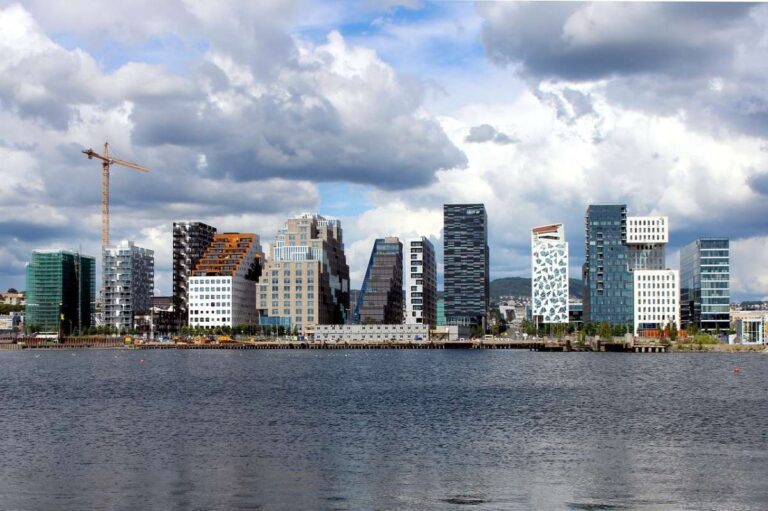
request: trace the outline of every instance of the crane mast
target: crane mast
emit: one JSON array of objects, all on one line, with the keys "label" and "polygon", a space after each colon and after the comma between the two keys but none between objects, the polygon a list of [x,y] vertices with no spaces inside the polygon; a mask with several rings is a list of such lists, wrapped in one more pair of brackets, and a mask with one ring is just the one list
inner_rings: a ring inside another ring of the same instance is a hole
[{"label": "crane mast", "polygon": [[110,225],[109,198],[110,170],[111,165],[119,165],[143,172],[150,171],[144,166],[117,158],[111,158],[109,155],[109,144],[105,141],[103,154],[99,154],[91,149],[81,151],[90,159],[95,158],[101,160],[102,166],[101,205],[102,222],[101,233],[101,247],[103,252],[110,242],[110,235],[109,231]]}]

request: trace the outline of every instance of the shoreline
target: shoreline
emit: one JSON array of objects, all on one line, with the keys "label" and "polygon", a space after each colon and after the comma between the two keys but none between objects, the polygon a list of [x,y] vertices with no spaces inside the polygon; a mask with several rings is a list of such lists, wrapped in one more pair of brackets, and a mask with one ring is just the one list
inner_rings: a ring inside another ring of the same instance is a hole
[{"label": "shoreline", "polygon": [[260,341],[198,344],[148,343],[136,344],[126,344],[122,341],[110,342],[45,343],[33,344],[0,343],[0,351],[117,350],[256,350],[260,349],[285,350],[319,350],[404,349],[469,349],[482,350],[505,349],[549,352],[594,353],[609,352],[632,353],[749,353],[768,354],[767,345],[683,344],[664,345],[653,343],[624,343],[620,342],[590,343],[580,346],[567,340],[539,340],[531,341],[521,340],[433,341],[429,342],[385,341],[310,342],[306,341]]}]

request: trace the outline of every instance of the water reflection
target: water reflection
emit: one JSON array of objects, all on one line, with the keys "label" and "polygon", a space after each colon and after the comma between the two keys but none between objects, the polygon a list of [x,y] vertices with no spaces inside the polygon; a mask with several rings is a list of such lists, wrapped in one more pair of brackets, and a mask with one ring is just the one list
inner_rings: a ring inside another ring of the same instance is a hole
[{"label": "water reflection", "polygon": [[506,351],[222,352],[80,352],[0,353],[0,459],[0,508],[29,510],[68,509],[631,509],[763,509],[768,495],[762,476],[768,467],[766,424],[768,417],[768,368],[760,355],[695,355],[552,354]]}]

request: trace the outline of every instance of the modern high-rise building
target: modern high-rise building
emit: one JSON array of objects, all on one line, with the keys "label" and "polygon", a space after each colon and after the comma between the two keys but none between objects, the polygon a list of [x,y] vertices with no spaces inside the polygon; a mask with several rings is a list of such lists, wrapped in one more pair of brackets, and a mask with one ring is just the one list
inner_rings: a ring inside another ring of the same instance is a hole
[{"label": "modern high-rise building", "polygon": [[214,235],[211,244],[197,263],[189,280],[189,326],[206,328],[233,327],[240,325],[256,325],[258,321],[255,301],[256,291],[256,284],[262,273],[262,264],[264,257],[258,235],[250,233],[219,233]]},{"label": "modern high-rise building", "polygon": [[93,325],[95,308],[95,258],[65,251],[33,251],[31,260],[26,267],[26,290],[25,321],[27,325],[37,327],[44,331],[60,332],[66,335],[86,329]]},{"label": "modern high-rise building", "polygon": [[446,322],[450,325],[477,325],[486,328],[489,309],[489,254],[487,230],[487,214],[483,204],[445,204],[444,209],[444,289]]},{"label": "modern high-rise building", "polygon": [[195,267],[210,245],[216,232],[216,228],[201,222],[173,222],[173,304],[174,312],[178,317],[177,322],[180,326],[188,323],[189,297],[189,280]]},{"label": "modern high-rise building", "polygon": [[669,224],[667,216],[627,217],[626,205],[590,205],[587,211],[586,222],[586,255],[583,273],[584,283],[584,320],[594,322],[607,322],[614,325],[631,325],[636,335],[649,331],[661,330],[672,324],[680,328],[680,318],[678,294],[679,284],[679,273],[666,267],[665,249],[669,236]]},{"label": "modern high-rise building", "polygon": [[628,266],[633,276],[633,286],[634,332],[636,336],[647,330],[663,330],[670,324],[680,329],[679,283],[679,272],[666,267],[665,249],[669,238],[669,220],[666,216],[627,217]]},{"label": "modern high-rise building", "polygon": [[318,324],[345,324],[350,306],[349,268],[346,262],[341,224],[338,220],[326,218],[317,214],[303,214],[298,217],[289,219],[279,231],[270,249],[270,257],[265,266],[258,288],[256,303],[262,317],[288,325],[304,334],[314,333],[314,326]]},{"label": "modern high-rise building", "polygon": [[531,235],[532,261],[532,316],[535,323],[569,323],[569,278],[568,243],[565,238],[564,224],[554,224],[533,228]]},{"label": "modern high-rise building", "polygon": [[142,248],[129,241],[124,241],[119,244],[106,247],[103,252],[102,285],[103,293],[102,324],[120,329],[132,329],[134,325],[134,316],[150,310],[151,302],[154,292],[154,251]]},{"label": "modern high-rise building", "polygon": [[404,240],[404,272],[406,299],[405,318],[405,324],[426,324],[432,326],[437,326],[437,270],[434,246],[427,237],[417,237]]},{"label": "modern high-rise building", "polygon": [[585,241],[586,253],[582,273],[584,286],[583,295],[584,320],[591,322],[605,322],[616,325],[629,325],[633,323],[633,277],[629,270],[629,250],[627,244],[627,222],[626,205],[590,205],[587,210],[585,221]]},{"label": "modern high-rise building", "polygon": [[682,321],[685,328],[692,324],[701,330],[726,332],[730,327],[730,260],[729,239],[708,237],[696,240],[683,248],[680,253],[681,292],[680,296]]},{"label": "modern high-rise building", "polygon": [[388,237],[375,240],[369,262],[357,301],[353,317],[354,324],[402,324],[403,314],[403,246],[397,237]]}]

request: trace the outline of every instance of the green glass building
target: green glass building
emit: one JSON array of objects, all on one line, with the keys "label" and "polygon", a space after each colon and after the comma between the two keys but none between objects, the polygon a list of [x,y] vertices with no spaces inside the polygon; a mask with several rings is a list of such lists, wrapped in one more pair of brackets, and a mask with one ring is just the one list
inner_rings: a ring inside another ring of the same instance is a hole
[{"label": "green glass building", "polygon": [[34,251],[26,269],[26,290],[25,325],[38,327],[43,331],[58,332],[60,327],[63,334],[69,334],[92,326],[95,307],[95,258],[65,251]]},{"label": "green glass building", "polygon": [[446,325],[445,308],[445,302],[443,298],[437,299],[436,310],[436,317],[437,315],[436,324],[438,326],[442,326]]}]

